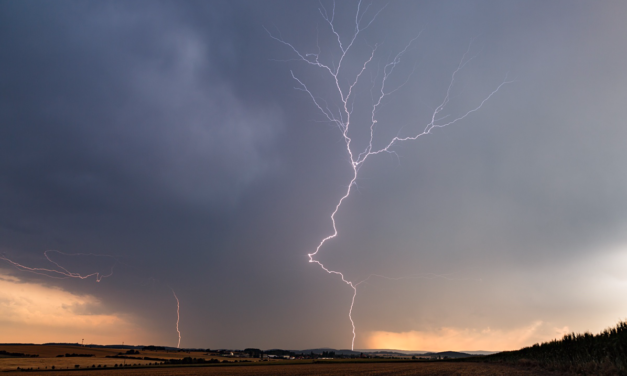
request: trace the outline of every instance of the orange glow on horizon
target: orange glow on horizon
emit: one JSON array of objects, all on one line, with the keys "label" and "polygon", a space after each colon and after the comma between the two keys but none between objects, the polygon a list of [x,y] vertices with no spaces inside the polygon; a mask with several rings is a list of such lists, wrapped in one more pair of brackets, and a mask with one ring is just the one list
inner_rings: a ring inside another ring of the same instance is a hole
[{"label": "orange glow on horizon", "polygon": [[451,328],[447,327],[428,332],[424,331],[391,332],[383,331],[373,331],[367,336],[366,343],[368,349],[392,349],[412,351],[432,351],[436,352],[443,351],[496,351],[515,350],[538,343],[561,337],[570,332],[568,327],[559,328],[553,327],[541,321],[535,321],[528,326],[506,330],[495,330],[488,328],[479,330],[467,328]]},{"label": "orange glow on horizon", "polygon": [[85,338],[85,343],[110,344],[121,343],[124,339],[139,338],[147,338],[131,324],[129,317],[114,313],[103,313],[101,302],[96,298],[90,295],[77,295],[55,287],[51,287],[29,282],[23,282],[18,278],[0,274],[0,341],[4,343],[36,343],[57,342],[80,343],[81,339]]}]

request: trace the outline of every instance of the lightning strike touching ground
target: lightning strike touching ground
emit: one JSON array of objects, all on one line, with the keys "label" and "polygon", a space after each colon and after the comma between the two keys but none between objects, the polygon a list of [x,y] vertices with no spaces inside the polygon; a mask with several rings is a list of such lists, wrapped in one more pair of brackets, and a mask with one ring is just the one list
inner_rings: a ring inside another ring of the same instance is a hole
[{"label": "lightning strike touching ground", "polygon": [[[375,76],[381,78],[372,82],[372,99],[369,118],[369,139],[364,150],[357,153],[351,144],[353,140],[349,132],[354,127],[351,122],[355,103],[355,89],[374,59],[379,46],[376,43],[356,74],[349,78],[342,69],[349,53],[361,33],[369,27],[385,7],[377,11],[368,21],[363,20],[371,5],[362,10],[362,2],[359,1],[356,8],[353,33],[344,39],[336,29],[335,10],[335,1],[330,12],[321,2],[319,10],[321,17],[327,25],[341,53],[338,59],[329,64],[321,60],[322,53],[303,53],[280,36],[276,36],[266,29],[271,38],[288,47],[296,56],[293,60],[300,61],[320,70],[331,78],[333,89],[340,99],[336,109],[311,91],[305,82],[291,71],[291,75],[298,85],[295,89],[307,94],[324,117],[339,128],[352,169],[352,175],[345,192],[336,205],[330,216],[333,230],[332,234],[323,238],[313,252],[308,254],[309,262],[319,265],[325,272],[339,276],[343,282],[352,288],[353,292],[348,316],[352,327],[351,349],[354,349],[356,330],[352,314],[358,285],[367,281],[372,275],[358,283],[348,280],[342,272],[329,269],[315,258],[326,243],[338,235],[336,216],[344,201],[349,197],[358,177],[359,170],[370,157],[383,153],[395,153],[392,146],[405,141],[412,141],[431,133],[435,128],[441,128],[458,123],[477,111],[506,84],[511,83],[507,78],[498,85],[475,106],[459,115],[443,114],[450,102],[457,75],[472,59],[467,57],[470,47],[462,56],[457,66],[452,72],[445,94],[430,116],[430,120],[422,130],[406,136],[397,135],[386,141],[378,140],[375,131],[379,125],[378,112],[386,99],[402,87],[406,82],[388,89],[388,81],[403,57],[410,49],[420,34],[409,41]],[[376,138],[383,147],[374,147]]]},{"label": "lightning strike touching ground", "polygon": [[180,303],[178,298],[176,294],[172,288],[170,287],[171,290],[177,303],[177,315],[176,328],[178,335],[178,341],[177,348],[180,348],[181,337],[181,333],[179,329],[180,313]]}]

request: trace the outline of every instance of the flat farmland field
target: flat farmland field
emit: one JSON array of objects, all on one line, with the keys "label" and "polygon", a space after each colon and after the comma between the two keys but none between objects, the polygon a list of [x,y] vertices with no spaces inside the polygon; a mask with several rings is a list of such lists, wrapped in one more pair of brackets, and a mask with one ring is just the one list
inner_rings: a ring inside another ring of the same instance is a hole
[{"label": "flat farmland field", "polygon": [[445,376],[549,376],[555,374],[544,371],[522,369],[500,364],[444,362],[404,362],[364,363],[312,364],[257,365],[235,366],[237,365],[199,367],[195,366],[183,367],[134,368],[98,370],[85,370],[30,372],[13,372],[1,373],[5,375],[33,375],[37,374],[53,376],[78,376],[82,375],[105,376],[149,375],[162,376],[209,376],[213,375],[236,376],[271,375],[293,375],[302,376],[325,375],[333,376],[348,375],[359,375],[378,376],[391,375]]},{"label": "flat farmland field", "polygon": [[[130,364],[147,365],[155,362],[155,360],[110,358],[106,356],[114,356],[125,353],[128,349],[114,348],[95,348],[67,345],[0,345],[0,351],[5,351],[9,353],[20,353],[28,355],[38,355],[38,357],[13,357],[0,355],[0,371],[13,371],[18,368],[39,370],[50,369],[54,366],[57,369],[71,369],[78,365],[82,368],[92,367],[92,365],[109,368],[119,364]],[[215,359],[223,360],[226,358],[204,352],[170,351],[150,351],[139,350],[139,354],[129,354],[128,357],[146,357],[162,359],[181,359],[185,357],[201,358],[206,360]],[[94,356],[86,357],[65,357],[64,354],[88,354]],[[246,359],[250,361],[257,361],[257,359]]]}]

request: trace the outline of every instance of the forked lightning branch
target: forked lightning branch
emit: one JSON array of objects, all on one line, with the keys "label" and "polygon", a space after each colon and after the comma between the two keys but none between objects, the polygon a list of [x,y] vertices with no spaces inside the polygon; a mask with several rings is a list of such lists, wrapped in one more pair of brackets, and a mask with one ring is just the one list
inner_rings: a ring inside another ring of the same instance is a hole
[{"label": "forked lightning branch", "polygon": [[[367,17],[370,5],[363,7],[359,0],[355,13],[355,17],[350,21],[354,30],[348,35],[340,35],[336,18],[335,1],[329,10],[321,2],[319,10],[321,16],[339,50],[339,56],[330,57],[319,50],[315,52],[304,52],[282,37],[266,29],[271,38],[286,46],[295,55],[293,59],[307,65],[330,78],[331,85],[326,89],[340,100],[336,103],[326,100],[330,96],[312,89],[307,79],[290,71],[292,77],[297,84],[296,89],[307,94],[315,106],[327,121],[337,126],[341,134],[352,170],[351,176],[344,195],[340,198],[330,216],[333,232],[322,239],[314,251],[308,254],[310,263],[315,263],[327,273],[339,276],[353,291],[348,317],[352,326],[351,350],[354,348],[356,334],[355,323],[352,316],[358,286],[365,281],[356,282],[348,280],[342,272],[327,267],[316,257],[326,243],[338,236],[336,216],[343,203],[350,195],[357,180],[360,169],[371,157],[383,153],[394,153],[393,147],[398,143],[412,141],[431,133],[437,128],[441,128],[458,123],[477,111],[506,84],[510,83],[507,78],[492,90],[488,95],[477,101],[477,105],[455,117],[447,112],[458,75],[472,58],[468,58],[469,48],[461,57],[456,67],[451,74],[443,97],[430,115],[430,121],[413,134],[381,139],[377,130],[384,122],[379,120],[380,110],[385,100],[405,84],[392,86],[390,80],[401,60],[418,38],[420,34],[408,40],[406,45],[381,67],[373,63],[377,55],[378,45],[372,46],[369,55],[352,75],[347,68],[349,57],[361,34],[370,27],[384,8],[377,10],[372,16]],[[368,70],[374,72],[374,76],[380,75],[381,79],[372,83],[372,102],[369,107],[368,124],[353,124],[355,98],[358,84],[367,77]],[[368,127],[369,139],[364,150],[358,150],[353,146],[351,130],[356,127]],[[329,59],[334,63],[326,63]],[[384,145],[379,148],[374,145]]]}]

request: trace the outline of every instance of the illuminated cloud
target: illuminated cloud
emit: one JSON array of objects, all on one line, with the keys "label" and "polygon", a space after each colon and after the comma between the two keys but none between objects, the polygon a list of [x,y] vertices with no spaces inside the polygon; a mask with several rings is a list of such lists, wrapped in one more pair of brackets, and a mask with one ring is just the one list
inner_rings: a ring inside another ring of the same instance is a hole
[{"label": "illuminated cloud", "polygon": [[101,344],[120,343],[126,338],[145,338],[131,323],[129,317],[113,313],[103,313],[102,303],[91,295],[76,295],[56,287],[49,287],[33,283],[25,283],[15,277],[0,275],[0,327],[2,327],[2,342],[12,343],[79,342],[84,338],[86,343],[97,343]]},{"label": "illuminated cloud", "polygon": [[489,351],[512,350],[560,337],[570,332],[569,327],[557,328],[541,321],[535,321],[527,326],[511,329],[490,329],[452,328],[445,327],[434,331],[410,331],[397,333],[384,331],[377,331],[371,332],[366,341],[368,348],[377,349],[419,350],[436,351]]}]

